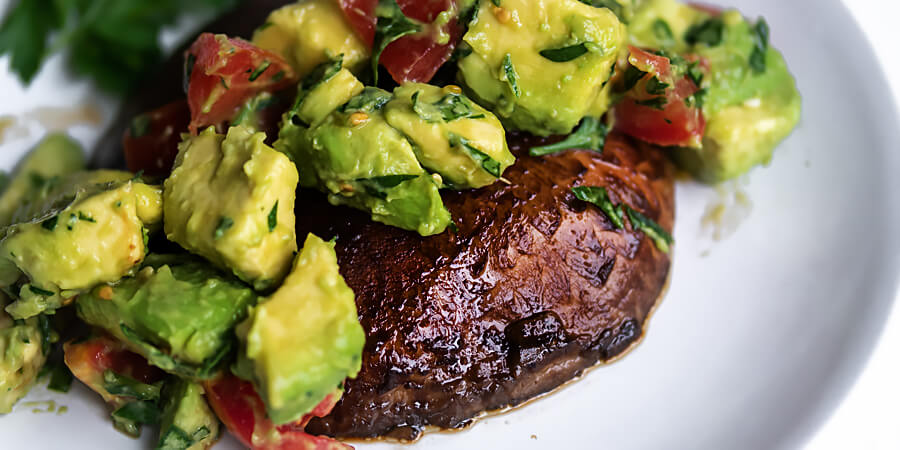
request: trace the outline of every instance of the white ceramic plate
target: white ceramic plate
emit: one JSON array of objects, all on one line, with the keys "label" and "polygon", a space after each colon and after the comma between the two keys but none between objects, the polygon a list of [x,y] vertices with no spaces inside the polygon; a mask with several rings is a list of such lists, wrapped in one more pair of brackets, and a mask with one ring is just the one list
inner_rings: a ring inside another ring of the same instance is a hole
[{"label": "white ceramic plate", "polygon": [[[788,448],[800,446],[836,407],[861,370],[880,333],[898,285],[900,270],[900,176],[898,118],[876,59],[845,7],[836,0],[729,0],[749,16],[765,15],[772,28],[774,44],[784,52],[805,99],[802,126],[778,151],[770,168],[754,170],[737,188],[748,195],[754,207],[729,207],[730,216],[748,215],[727,239],[716,242],[700,223],[706,209],[721,200],[721,192],[691,183],[679,184],[676,257],[670,291],[656,313],[643,343],[619,363],[592,371],[579,382],[516,411],[487,419],[460,433],[426,435],[414,448],[494,448],[735,449]],[[143,442],[132,441],[113,430],[100,401],[77,384],[68,395],[51,393],[38,386],[12,413],[0,419],[3,448],[52,449],[149,448],[153,432],[146,429]],[[23,91],[0,63],[0,114],[18,114],[42,106],[68,106],[88,100],[108,118],[115,104],[93,93],[86,85],[66,78],[57,59],[30,89]],[[26,123],[30,136],[12,138],[0,147],[0,164],[7,169],[38,137],[39,126]],[[69,409],[65,414],[31,414],[34,400],[53,400]],[[100,129],[80,126],[73,132],[90,146],[95,142]],[[225,438],[219,448],[237,448],[235,441]],[[393,444],[369,444],[359,448],[392,448]]]}]

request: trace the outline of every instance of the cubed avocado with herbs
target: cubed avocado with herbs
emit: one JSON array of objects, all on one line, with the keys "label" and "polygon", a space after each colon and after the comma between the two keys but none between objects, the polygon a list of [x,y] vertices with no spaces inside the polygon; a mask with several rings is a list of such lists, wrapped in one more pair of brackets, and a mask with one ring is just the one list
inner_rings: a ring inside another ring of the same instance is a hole
[{"label": "cubed avocado with herbs", "polygon": [[265,23],[256,30],[253,37],[253,43],[261,48],[272,51],[282,56],[291,64],[298,76],[302,78],[309,74],[316,66],[343,54],[346,67],[355,73],[364,68],[369,56],[369,50],[349,24],[337,2],[332,0],[308,0],[292,3],[272,12]]},{"label": "cubed avocado with herbs", "polygon": [[257,297],[253,290],[237,280],[216,270],[204,262],[198,261],[184,255],[172,256],[152,255],[136,276],[123,279],[114,285],[103,285],[79,296],[76,304],[79,317],[86,322],[103,329],[126,344],[131,350],[144,356],[152,364],[168,372],[195,378],[209,378],[233,347],[232,328],[246,316],[248,308],[256,302]]},{"label": "cubed avocado with herbs", "polygon": [[181,143],[172,175],[164,183],[164,227],[168,239],[209,260],[220,268],[233,271],[238,277],[263,291],[277,284],[289,270],[291,259],[296,248],[294,205],[298,176],[297,169],[288,157],[264,144],[265,135],[239,126],[229,128],[227,136],[217,134],[212,127]]},{"label": "cubed avocado with herbs", "polygon": [[294,267],[282,286],[271,296],[263,298],[247,320],[238,327],[237,333],[243,345],[239,357],[239,365],[244,367],[247,373],[240,373],[252,381],[265,404],[270,419],[277,424],[291,423],[309,412],[348,377],[355,377],[361,367],[361,355],[366,336],[358,320],[353,292],[340,275],[333,243],[328,243],[310,233],[294,263]]},{"label": "cubed avocado with herbs", "polygon": [[101,283],[113,282],[129,274],[144,258],[147,252],[147,234],[162,220],[161,189],[135,180],[130,173],[111,171],[73,173],[61,179],[57,187],[44,198],[36,199],[36,203],[22,206],[19,211],[30,210],[31,218],[8,227],[0,243],[0,286],[16,296],[15,301],[5,308],[14,318],[28,318],[43,312],[51,312],[69,301],[80,292]]},{"label": "cubed avocado with herbs", "polygon": [[[424,236],[442,233],[451,222],[450,215],[444,206],[438,190],[442,183],[439,175],[428,174],[418,161],[409,140],[385,120],[384,107],[392,98],[390,93],[370,86],[313,125],[291,118],[285,121],[274,147],[291,155],[303,176],[300,181],[301,186],[316,188],[328,194],[329,202],[336,205],[346,205],[369,212],[375,221],[417,232]],[[344,84],[337,84],[339,94],[348,92]]]},{"label": "cubed avocado with herbs", "polygon": [[66,135],[59,133],[53,133],[45,137],[25,158],[18,166],[14,174],[0,196],[0,226],[5,226],[11,223],[14,213],[23,203],[27,203],[53,189],[59,178],[70,173],[83,170],[85,166],[83,150],[78,143]]},{"label": "cubed avocado with herbs", "polygon": [[447,88],[418,83],[407,83],[394,90],[394,97],[385,107],[385,118],[390,125],[404,134],[412,142],[415,153],[420,163],[428,170],[440,174],[445,184],[458,189],[483,187],[496,182],[505,170],[515,162],[515,158],[507,147],[505,132],[499,120],[491,113],[470,100],[455,85]]},{"label": "cubed avocado with herbs", "polygon": [[459,61],[459,78],[481,103],[490,107],[510,127],[543,136],[569,133],[589,111],[597,114],[595,102],[610,77],[620,49],[626,38],[625,27],[610,9],[591,6],[576,0],[503,0],[498,6],[491,2],[482,2],[473,21],[463,39],[473,51]]},{"label": "cubed avocado with herbs", "polygon": [[[35,317],[20,321],[15,321],[0,309],[0,414],[9,413],[17,401],[26,395],[37,378],[40,371],[46,361],[47,350],[44,346],[49,345],[50,331],[48,326],[41,327],[41,320],[47,319]],[[5,296],[0,293],[0,308],[6,303]]]},{"label": "cubed avocado with herbs", "polygon": [[777,145],[789,135],[799,122],[801,107],[800,94],[781,54],[769,44],[769,30],[763,18],[751,23],[737,11],[725,11],[716,16],[673,0],[649,0],[640,5],[629,27],[631,43],[638,46],[658,48],[671,52],[697,55],[709,65],[709,73],[699,81],[703,89],[702,109],[707,121],[706,131],[700,148],[675,148],[675,158],[679,165],[703,181],[718,182],[740,176],[756,165],[768,163]]},{"label": "cubed avocado with herbs", "polygon": [[200,384],[186,380],[176,378],[167,383],[162,393],[162,413],[160,429],[160,437],[156,447],[157,450],[203,450],[212,447],[217,441],[220,434],[220,423],[208,404],[204,396],[204,389]]}]

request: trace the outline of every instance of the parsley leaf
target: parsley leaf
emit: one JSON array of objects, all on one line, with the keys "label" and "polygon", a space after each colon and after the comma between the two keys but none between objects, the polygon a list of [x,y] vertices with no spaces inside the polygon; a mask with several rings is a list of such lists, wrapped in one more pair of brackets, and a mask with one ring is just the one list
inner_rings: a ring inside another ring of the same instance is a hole
[{"label": "parsley leaf", "polygon": [[378,69],[380,62],[380,57],[385,48],[391,43],[404,36],[421,32],[423,27],[405,16],[395,0],[380,0],[376,9],[376,15],[377,19],[372,52],[372,66],[374,77],[374,84],[378,83]]},{"label": "parsley leaf", "polygon": [[589,52],[589,49],[585,43],[581,43],[565,47],[553,49],[546,49],[539,52],[540,55],[549,60],[555,62],[568,62],[580,57]]},{"label": "parsley leaf", "polygon": [[473,146],[468,139],[453,133],[449,133],[449,139],[451,147],[462,147],[474,161],[480,163],[483,169],[496,178],[500,178],[501,174],[501,164],[482,151]]},{"label": "parsley leaf", "polygon": [[519,77],[514,67],[511,59],[511,55],[507,53],[504,58],[502,63],[502,67],[505,73],[506,81],[510,86],[515,97],[520,97],[521,93],[520,89],[518,85],[518,81]]},{"label": "parsley leaf", "polygon": [[674,35],[669,25],[665,20],[661,19],[656,19],[652,25],[653,32],[656,38],[664,45],[670,45],[675,43]]},{"label": "parsley leaf", "polygon": [[624,91],[628,91],[632,89],[647,73],[638,68],[634,66],[629,64],[629,65],[625,72],[623,82],[624,83],[623,88]]},{"label": "parsley leaf", "polygon": [[357,180],[365,189],[368,194],[374,197],[385,199],[387,196],[387,191],[405,182],[419,177],[419,175],[402,174],[400,175],[389,175]]},{"label": "parsley leaf", "polygon": [[610,221],[616,229],[620,229],[624,227],[623,216],[621,209],[616,207],[609,198],[607,190],[603,187],[595,186],[579,186],[571,189],[572,191],[579,200],[593,204],[599,208]]},{"label": "parsley leaf", "polygon": [[477,113],[470,101],[465,97],[460,94],[451,93],[446,95],[434,103],[428,103],[419,101],[420,92],[416,92],[412,97],[412,105],[413,109],[419,117],[429,123],[448,122],[460,119],[475,119],[484,118],[485,114]]},{"label": "parsley leaf", "polygon": [[653,240],[658,249],[665,253],[669,253],[670,246],[674,241],[673,237],[654,221],[645,216],[639,212],[626,205],[625,210],[631,222],[633,229],[641,231],[652,240]]},{"label": "parsley leaf", "polygon": [[145,401],[153,401],[160,399],[161,383],[153,384],[146,384],[126,376],[118,374],[111,370],[107,370],[103,372],[103,388],[112,395],[127,397]]},{"label": "parsley leaf", "polygon": [[755,74],[760,74],[766,72],[766,55],[769,45],[769,37],[770,31],[767,22],[761,17],[751,31],[753,35],[755,46],[750,56],[749,65]]},{"label": "parsley leaf", "polygon": [[584,149],[602,152],[608,131],[607,126],[595,117],[586,117],[576,131],[563,140],[554,144],[530,148],[529,153],[532,156],[541,156],[553,154],[572,149]]},{"label": "parsley leaf", "polygon": [[361,93],[352,98],[338,109],[341,113],[364,112],[371,113],[382,109],[392,98],[392,94],[379,88],[371,87],[365,87]]},{"label": "parsley leaf", "polygon": [[277,226],[278,220],[277,222],[277,217],[278,205],[279,201],[277,199],[275,203],[270,211],[267,218],[267,223],[269,232],[272,232]]},{"label": "parsley leaf", "polygon": [[717,17],[712,17],[703,22],[693,25],[685,32],[684,39],[687,44],[694,45],[701,43],[705,44],[711,47],[719,46],[723,40],[724,24],[721,18]]}]

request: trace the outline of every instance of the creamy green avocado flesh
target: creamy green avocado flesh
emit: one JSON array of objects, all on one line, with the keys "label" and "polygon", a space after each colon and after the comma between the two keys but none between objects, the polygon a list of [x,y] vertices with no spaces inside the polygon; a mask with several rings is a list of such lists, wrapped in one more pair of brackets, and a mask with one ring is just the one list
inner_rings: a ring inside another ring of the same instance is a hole
[{"label": "creamy green avocado flesh", "polygon": [[[46,353],[43,347],[46,335],[50,331],[46,328],[42,331],[39,318],[35,317],[22,321],[15,321],[0,309],[0,415],[11,412],[13,405],[20,399],[25,396],[36,379],[41,368],[46,360]],[[4,306],[6,300],[0,297],[0,307]]]},{"label": "creamy green avocado flesh", "polygon": [[181,379],[174,379],[168,383],[163,391],[163,407],[160,430],[160,438],[156,450],[197,450],[209,448],[217,441],[220,431],[220,423],[205,400],[203,387],[197,383]]},{"label": "creamy green avocado flesh", "polygon": [[146,357],[150,363],[168,372],[193,378],[209,378],[232,349],[232,328],[246,316],[248,308],[256,302],[257,296],[251,289],[232,277],[222,274],[205,263],[184,255],[152,255],[134,277],[125,278],[113,286],[101,285],[79,296],[76,303],[79,317],[86,322],[103,329],[123,342],[133,351]]},{"label": "creamy green avocado flesh", "polygon": [[295,220],[293,208],[298,177],[297,169],[286,156],[265,145],[265,136],[238,125],[229,129],[227,136],[218,135],[212,127],[182,143],[171,175],[164,183],[164,225],[167,238],[188,250],[206,258],[222,269],[233,271],[238,277],[262,290],[275,286],[288,271],[293,254],[296,250]]},{"label": "creamy green avocado flesh", "polygon": [[487,105],[506,123],[515,129],[525,130],[537,135],[568,134],[588,112],[595,115],[605,112],[595,104],[609,78],[626,37],[626,29],[610,9],[594,7],[576,0],[503,0],[498,7],[488,1],[482,1],[476,15],[463,39],[473,51],[459,61],[459,78],[483,105]]},{"label": "creamy green avocado flesh", "polygon": [[[81,165],[70,142],[60,137],[52,137],[40,144],[12,180],[10,188],[22,185],[23,178],[33,183],[23,190],[27,195],[11,215],[12,224],[3,229],[0,241],[0,288],[14,296],[14,301],[5,308],[14,318],[21,319],[56,310],[80,292],[100,283],[113,282],[129,274],[146,257],[146,236],[161,220],[162,211],[160,188],[139,182],[131,173],[107,170],[87,172],[79,172]],[[60,173],[62,166],[51,167],[37,175],[32,167],[43,166],[38,160],[70,160],[74,171],[64,175]],[[19,195],[18,191],[7,191],[3,197]]]},{"label": "creamy green avocado flesh", "polygon": [[281,287],[269,297],[260,299],[259,305],[252,310],[248,319],[238,327],[237,333],[243,344],[237,372],[254,383],[267,408],[269,416],[277,425],[299,420],[348,377],[355,377],[361,366],[361,352],[366,338],[358,321],[354,294],[340,275],[333,243],[328,243],[313,235],[309,235],[294,262],[293,268]]},{"label": "creamy green avocado flesh", "polygon": [[[418,160],[411,144],[403,134],[388,123],[383,109],[393,97],[390,93],[376,88],[365,88],[338,63],[324,66],[316,73],[319,79],[303,82],[297,104],[282,127],[275,148],[289,155],[301,172],[300,185],[319,189],[327,194],[330,202],[336,205],[346,205],[369,212],[373,220],[419,233],[424,236],[442,233],[451,222],[450,215],[444,206],[438,190],[442,183],[440,176],[427,173]],[[330,112],[322,105],[340,105]],[[315,102],[327,98],[328,102]]]},{"label": "creamy green avocado flesh", "polygon": [[[768,35],[768,29],[761,30],[759,24],[752,25],[736,11],[725,11],[718,18],[674,0],[646,0],[639,6],[629,26],[630,40],[636,46],[662,49],[682,54],[695,54],[709,61],[710,73],[703,85],[708,91],[704,98],[703,111],[708,123],[701,148],[674,148],[676,162],[699,179],[709,182],[719,182],[740,176],[756,165],[768,163],[777,145],[790,134],[800,120],[801,98],[781,53],[768,45],[755,65],[763,71],[755,70],[750,61],[757,46],[757,36],[760,31]],[[663,22],[672,33],[659,33]],[[690,43],[684,38],[692,35]]]}]

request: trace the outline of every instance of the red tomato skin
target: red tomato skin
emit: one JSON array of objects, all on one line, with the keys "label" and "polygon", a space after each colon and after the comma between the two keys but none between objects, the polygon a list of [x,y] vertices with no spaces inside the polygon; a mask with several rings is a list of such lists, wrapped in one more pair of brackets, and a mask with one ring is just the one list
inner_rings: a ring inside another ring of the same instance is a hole
[{"label": "red tomato skin", "polygon": [[203,32],[186,52],[186,70],[189,74],[188,99],[192,119],[189,128],[192,133],[196,134],[199,128],[218,124],[232,118],[237,110],[248,99],[259,93],[277,91],[295,83],[296,75],[284,59],[272,52],[261,49],[244,40]]},{"label": "red tomato skin", "polygon": [[375,11],[379,0],[339,0],[339,4],[346,18],[357,34],[368,47],[372,47],[374,39],[376,19]]},{"label": "red tomato skin", "polygon": [[128,127],[124,134],[122,142],[127,168],[133,172],[143,171],[144,174],[152,176],[166,176],[170,173],[178,151],[178,145],[181,141],[181,134],[187,130],[191,120],[191,113],[187,101],[183,99],[171,103],[137,117],[133,122],[146,121],[146,128],[140,136],[133,135],[135,126]]},{"label": "red tomato skin", "polygon": [[[328,414],[337,402],[340,396],[332,394],[327,397],[308,414],[295,424],[276,426],[267,418],[264,404],[251,383],[240,379],[229,373],[214,380],[206,381],[205,386],[208,401],[216,414],[234,436],[243,444],[252,450],[347,450],[353,448],[330,438],[306,434],[302,429],[312,417],[322,417]],[[274,440],[265,438],[277,436]]]},{"label": "red tomato skin", "polygon": [[671,65],[669,59],[665,57],[651,53],[637,47],[629,45],[629,53],[628,62],[643,71],[654,74],[660,78],[660,80],[665,82],[671,78]]}]

